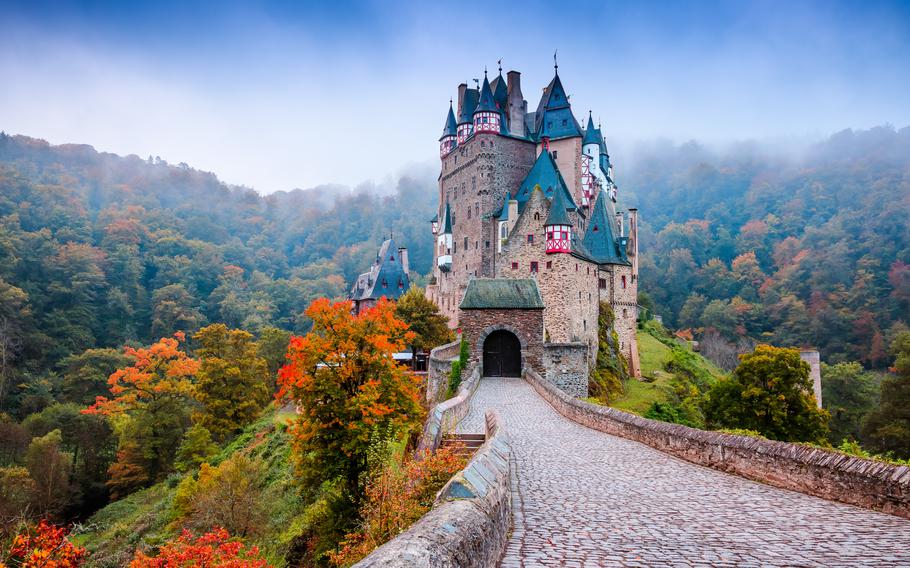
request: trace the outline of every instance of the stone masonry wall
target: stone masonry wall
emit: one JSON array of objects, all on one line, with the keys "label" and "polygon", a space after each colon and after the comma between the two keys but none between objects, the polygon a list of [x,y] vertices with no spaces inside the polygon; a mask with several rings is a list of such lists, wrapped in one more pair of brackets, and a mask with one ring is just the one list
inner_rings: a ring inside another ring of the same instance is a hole
[{"label": "stone masonry wall", "polygon": [[516,334],[522,345],[522,369],[530,365],[540,369],[543,359],[543,310],[495,309],[484,309],[480,310],[461,310],[460,320],[463,338],[467,341],[470,347],[470,360],[469,367],[482,367],[483,343],[488,334],[497,329],[506,329]]},{"label": "stone masonry wall", "polygon": [[487,568],[498,564],[504,552],[511,526],[512,508],[510,485],[510,448],[508,438],[495,411],[488,411],[486,417],[486,441],[462,472],[455,475],[440,492],[432,509],[407,530],[374,551],[354,566],[360,568]]},{"label": "stone masonry wall", "polygon": [[451,206],[453,235],[452,268],[448,274],[436,270],[434,257],[434,273],[437,277],[437,287],[434,297],[442,312],[450,318],[450,327],[458,327],[458,308],[470,277],[492,277],[496,251],[495,240],[496,224],[490,215],[503,204],[505,196],[514,192],[534,163],[534,143],[485,133],[476,135],[443,158],[439,181],[440,215],[444,212],[445,202]]},{"label": "stone masonry wall", "polygon": [[[598,271],[596,265],[566,253],[546,254],[546,243],[544,225],[551,206],[542,191],[534,191],[518,222],[514,227],[503,247],[497,266],[497,276],[505,278],[535,278],[545,304],[544,317],[545,340],[556,343],[580,342],[589,346],[589,357],[593,357],[596,352],[598,304]],[[538,272],[531,272],[531,262],[537,262]],[[528,241],[529,234],[533,236],[533,242]]]},{"label": "stone masonry wall", "polygon": [[545,379],[572,397],[581,398],[587,397],[589,385],[588,346],[583,343],[544,343],[544,357],[543,366]]},{"label": "stone masonry wall", "polygon": [[455,341],[435,348],[431,350],[428,362],[427,385],[426,396],[427,402],[432,404],[441,401],[446,393],[452,362],[459,357],[460,344],[460,340]]},{"label": "stone masonry wall", "polygon": [[550,152],[556,154],[555,159],[558,169],[571,193],[576,204],[580,205],[583,203],[582,198],[581,173],[582,145],[583,138],[579,137],[574,137],[565,139],[555,140],[550,142]]},{"label": "stone masonry wall", "polygon": [[[619,265],[612,265],[601,271],[601,278],[607,279],[607,288],[600,290],[602,299],[607,301],[613,307],[615,318],[614,326],[620,342],[620,349],[624,356],[628,359],[630,364],[634,364],[633,357],[637,362],[637,338],[636,340],[638,311],[637,304],[637,279],[633,279],[632,267]],[[638,369],[629,369],[638,377]],[[626,284],[623,288],[623,276],[626,280]]]},{"label": "stone masonry wall", "polygon": [[801,445],[700,430],[680,425],[656,421],[572,398],[543,379],[532,369],[524,375],[538,393],[562,415],[589,428],[640,442],[659,450],[697,464],[735,474],[779,487],[910,518],[910,467],[883,463]]}]

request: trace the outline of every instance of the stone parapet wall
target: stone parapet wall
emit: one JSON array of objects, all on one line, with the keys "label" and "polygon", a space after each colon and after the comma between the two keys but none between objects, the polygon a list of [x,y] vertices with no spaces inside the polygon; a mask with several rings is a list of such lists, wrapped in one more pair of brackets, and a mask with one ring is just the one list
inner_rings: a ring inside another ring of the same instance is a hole
[{"label": "stone parapet wall", "polygon": [[470,408],[470,399],[479,384],[480,378],[480,368],[476,365],[466,379],[462,381],[458,391],[455,396],[438,404],[431,410],[424,428],[424,431],[418,444],[418,450],[428,450],[435,451],[441,444],[443,436],[453,430],[457,424],[468,412]]},{"label": "stone parapet wall", "polygon": [[446,393],[452,362],[458,358],[460,347],[460,339],[450,343],[442,345],[431,350],[428,363],[426,398],[428,403],[432,404],[442,400]]},{"label": "stone parapet wall", "polygon": [[544,343],[543,369],[545,379],[571,396],[578,398],[584,398],[588,396],[589,380],[588,359],[588,346],[584,343]]},{"label": "stone parapet wall", "polygon": [[512,510],[510,487],[510,448],[506,432],[502,428],[496,411],[486,411],[486,441],[463,470],[454,476],[438,494],[433,509],[400,535],[378,548],[354,566],[358,568],[388,567],[437,568],[485,568],[497,565],[503,554],[511,526]]},{"label": "stone parapet wall", "polygon": [[685,426],[646,419],[636,415],[578,400],[568,395],[545,380],[531,368],[525,377],[535,389],[560,414],[589,428],[640,442],[659,450],[694,463],[756,480],[775,486],[900,516],[910,519],[910,468],[855,457],[802,445],[694,429]]}]

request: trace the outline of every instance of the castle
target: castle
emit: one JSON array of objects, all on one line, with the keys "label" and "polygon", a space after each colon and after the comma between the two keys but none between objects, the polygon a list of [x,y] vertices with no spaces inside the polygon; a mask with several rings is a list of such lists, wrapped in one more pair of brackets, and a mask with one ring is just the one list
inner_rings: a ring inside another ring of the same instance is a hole
[{"label": "castle", "polygon": [[516,374],[529,365],[576,396],[587,396],[587,376],[597,352],[599,303],[604,300],[613,307],[620,351],[625,355],[634,374],[639,375],[636,339],[638,270],[637,211],[630,208],[626,215],[617,208],[617,190],[604,137],[589,113],[584,130],[575,117],[557,67],[535,110],[529,112],[517,70],[489,80],[486,74],[479,89],[459,84],[456,109],[451,102],[440,141],[439,210],[431,222],[435,243],[433,276],[426,293],[470,343],[472,361],[482,365],[485,376]]},{"label": "castle", "polygon": [[354,284],[348,296],[352,303],[352,312],[355,316],[363,310],[374,306],[381,297],[385,297],[391,300],[396,300],[410,288],[408,250],[404,247],[396,247],[392,236],[382,243],[373,263],[368,271],[359,275]]}]

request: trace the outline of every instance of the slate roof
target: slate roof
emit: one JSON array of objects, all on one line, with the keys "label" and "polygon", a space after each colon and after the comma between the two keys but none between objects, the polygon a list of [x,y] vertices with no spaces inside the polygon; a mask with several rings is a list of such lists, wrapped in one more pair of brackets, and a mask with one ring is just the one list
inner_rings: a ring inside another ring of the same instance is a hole
[{"label": "slate roof", "polygon": [[477,106],[480,94],[478,90],[474,89],[466,89],[463,100],[461,113],[458,119],[458,123],[460,124],[473,122],[473,115],[474,111]]},{"label": "slate roof", "polygon": [[450,210],[448,202],[446,203],[444,214],[444,224],[442,234],[452,234],[452,226]]},{"label": "slate roof", "polygon": [[534,131],[537,139],[547,137],[552,140],[582,135],[582,129],[572,113],[570,103],[557,73],[544,91],[534,117]]},{"label": "slate roof", "polygon": [[583,241],[583,245],[592,259],[599,264],[613,264],[630,265],[625,249],[621,244],[615,232],[613,216],[608,208],[606,191],[600,191],[592,209],[587,229]]},{"label": "slate roof", "polygon": [[[570,207],[565,198],[565,192],[561,191],[555,191],[553,197],[549,212],[546,220],[543,226],[560,225],[572,225],[567,212]],[[571,210],[575,209],[573,204]]]},{"label": "slate roof", "polygon": [[491,87],[493,91],[493,98],[499,108],[504,111],[506,109],[508,94],[506,81],[503,77],[500,70],[500,74],[491,82]]},{"label": "slate roof", "polygon": [[457,133],[457,125],[454,114],[452,104],[450,101],[450,106],[442,135],[440,139],[444,138],[448,136],[455,136]]},{"label": "slate roof", "polygon": [[479,101],[474,111],[474,114],[481,112],[495,112],[498,110],[495,103],[492,90],[489,82],[485,73],[485,75],[481,89]]},{"label": "slate roof", "polygon": [[596,144],[600,147],[603,143],[601,134],[599,129],[595,128],[592,117],[589,111],[589,119],[584,134],[583,145]]},{"label": "slate roof", "polygon": [[540,186],[546,196],[552,198],[556,190],[564,192],[567,206],[571,210],[578,210],[564,180],[559,172],[556,164],[549,152],[542,151],[526,177],[522,182],[514,198],[519,202],[519,211],[523,211],[524,207],[531,195],[535,186]]},{"label": "slate roof", "polygon": [[403,268],[398,248],[395,245],[394,241],[390,238],[383,242],[376,257],[376,261],[369,271],[358,276],[349,296],[351,300],[378,299],[383,296],[392,300],[396,299],[406,292],[410,285],[408,274]]},{"label": "slate roof", "polygon": [[469,280],[464,297],[460,305],[460,309],[544,309],[545,306],[536,281],[532,279],[484,278]]}]

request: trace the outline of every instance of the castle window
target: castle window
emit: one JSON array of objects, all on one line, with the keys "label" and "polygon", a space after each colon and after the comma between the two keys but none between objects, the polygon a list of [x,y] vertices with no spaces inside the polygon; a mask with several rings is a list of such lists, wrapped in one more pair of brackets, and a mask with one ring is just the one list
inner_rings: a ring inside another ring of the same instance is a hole
[{"label": "castle window", "polygon": [[546,268],[548,269],[552,269],[552,261],[548,261],[546,264]]},{"label": "castle window", "polygon": [[475,190],[476,190],[476,177],[472,177],[472,191]]},{"label": "castle window", "polygon": [[553,151],[552,154],[553,159],[556,160],[558,156],[558,151]]},{"label": "castle window", "polygon": [[488,249],[490,248],[490,241],[485,241],[485,248]]},{"label": "castle window", "polygon": [[627,318],[628,316],[628,310],[625,308],[623,308],[623,318]]},{"label": "castle window", "polygon": [[404,289],[404,284],[402,280],[399,280],[398,285],[399,289]]},{"label": "castle window", "polygon": [[464,237],[464,250],[467,251],[468,249],[468,238],[466,237]]},{"label": "castle window", "polygon": [[583,320],[583,328],[586,332],[586,320]]},{"label": "castle window", "polygon": [[452,252],[455,253],[457,253],[457,242],[453,242],[453,247],[454,247]]},{"label": "castle window", "polygon": [[476,251],[479,247],[479,241],[475,241],[475,249]]},{"label": "castle window", "polygon": [[594,225],[592,229],[592,232],[598,232],[599,230],[599,229],[598,225]]},{"label": "castle window", "polygon": [[475,214],[478,215],[479,215],[479,203],[477,202],[475,202],[475,207],[474,205],[475,210]]},{"label": "castle window", "polygon": [[528,234],[527,237],[527,241],[529,244],[533,244],[534,242],[534,235],[532,234]]},{"label": "castle window", "polygon": [[536,261],[531,261],[530,264],[530,272],[533,273],[538,273],[538,262]]},{"label": "castle window", "polygon": [[[485,148],[486,146],[485,140],[484,142],[482,139],[481,144],[481,146]],[[483,121],[486,122],[486,120]]]},{"label": "castle window", "polygon": [[579,270],[579,265],[577,262],[575,268],[576,268],[576,272],[580,271]]},{"label": "castle window", "polygon": [[512,262],[512,269],[514,270],[518,269],[518,263],[516,262]]},{"label": "castle window", "polygon": [[625,275],[624,274],[621,278],[621,287],[624,289],[626,289],[627,284]]},{"label": "castle window", "polygon": [[381,284],[383,288],[389,287],[386,279],[383,279]]},{"label": "castle window", "polygon": [[535,212],[534,216],[534,220],[537,221],[541,220],[540,219],[540,215],[539,212]]},{"label": "castle window", "polygon": [[590,275],[590,267],[587,267],[587,274]]},{"label": "castle window", "polygon": [[471,219],[471,215],[472,211],[470,207],[469,207],[467,211],[467,218],[470,219]]},{"label": "castle window", "polygon": [[605,278],[600,278],[598,282],[600,290],[601,289],[606,289],[607,287],[607,282]]}]

